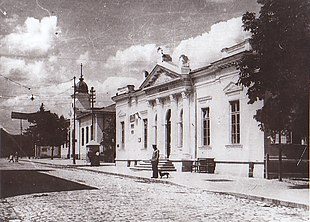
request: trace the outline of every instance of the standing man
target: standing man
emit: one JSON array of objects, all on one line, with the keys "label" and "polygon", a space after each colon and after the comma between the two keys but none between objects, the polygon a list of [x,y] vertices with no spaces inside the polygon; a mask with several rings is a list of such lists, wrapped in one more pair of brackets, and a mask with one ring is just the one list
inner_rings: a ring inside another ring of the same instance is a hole
[{"label": "standing man", "polygon": [[154,149],[151,161],[152,166],[153,176],[150,178],[158,178],[158,170],[159,154],[159,150],[158,150],[156,145],[153,145],[153,149]]}]

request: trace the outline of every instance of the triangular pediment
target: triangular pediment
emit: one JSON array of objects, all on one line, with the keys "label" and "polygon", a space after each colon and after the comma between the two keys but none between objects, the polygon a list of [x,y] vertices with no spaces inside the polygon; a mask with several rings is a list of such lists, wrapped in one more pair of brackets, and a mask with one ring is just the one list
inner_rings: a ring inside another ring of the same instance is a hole
[{"label": "triangular pediment", "polygon": [[140,89],[153,86],[161,85],[165,83],[170,82],[177,79],[180,79],[181,77],[180,75],[166,68],[159,65],[156,65],[152,71],[147,77],[142,84],[141,83]]},{"label": "triangular pediment", "polygon": [[229,94],[241,91],[243,90],[243,87],[238,85],[235,84],[237,83],[231,82],[222,90],[227,94]]}]

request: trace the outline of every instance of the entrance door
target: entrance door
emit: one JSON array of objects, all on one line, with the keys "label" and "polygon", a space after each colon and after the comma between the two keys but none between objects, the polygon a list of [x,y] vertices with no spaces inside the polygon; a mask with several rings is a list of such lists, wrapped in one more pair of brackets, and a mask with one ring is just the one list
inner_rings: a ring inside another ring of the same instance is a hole
[{"label": "entrance door", "polygon": [[166,117],[166,125],[165,123],[166,127],[166,137],[165,139],[166,143],[165,147],[166,145],[166,157],[169,158],[171,150],[171,111],[170,108],[167,112]]}]

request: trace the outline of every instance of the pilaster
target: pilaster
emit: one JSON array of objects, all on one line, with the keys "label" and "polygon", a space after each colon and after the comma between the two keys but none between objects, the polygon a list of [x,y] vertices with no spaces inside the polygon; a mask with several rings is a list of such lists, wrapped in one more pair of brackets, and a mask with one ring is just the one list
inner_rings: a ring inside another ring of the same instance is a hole
[{"label": "pilaster", "polygon": [[171,95],[169,96],[171,108],[171,147],[170,156],[172,156],[176,153],[177,147],[177,142],[178,134],[177,127],[178,115],[177,103],[177,99],[176,95]]},{"label": "pilaster", "polygon": [[184,119],[183,128],[183,154],[184,158],[190,158],[190,136],[190,93],[189,91],[185,91],[181,93],[183,101],[183,121]]},{"label": "pilaster", "polygon": [[164,122],[163,111],[163,106],[162,99],[158,98],[155,99],[156,104],[157,116],[157,148],[158,148],[160,152],[160,156],[161,158],[164,157],[165,153],[165,130],[164,126],[165,126]]}]

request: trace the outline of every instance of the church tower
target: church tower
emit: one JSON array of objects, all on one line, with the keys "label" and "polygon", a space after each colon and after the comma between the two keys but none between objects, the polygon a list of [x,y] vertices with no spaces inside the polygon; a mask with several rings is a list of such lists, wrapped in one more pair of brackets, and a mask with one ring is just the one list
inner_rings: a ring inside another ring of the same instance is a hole
[{"label": "church tower", "polygon": [[[69,150],[70,155],[71,157],[76,156],[76,160],[80,158],[80,152],[81,154],[80,145],[79,122],[76,118],[83,112],[90,112],[91,106],[90,99],[90,95],[88,92],[88,87],[86,83],[84,81],[82,70],[82,63],[81,66],[81,76],[80,74],[79,82],[76,83],[74,87],[74,93],[71,95],[72,99],[72,110],[70,120],[70,135],[71,139],[70,143],[71,151]],[[74,110],[74,106],[75,108],[75,113]]]},{"label": "church tower", "polygon": [[[76,83],[75,88],[75,99],[76,99],[75,103],[76,111],[77,113],[85,111],[89,111],[91,107],[90,100],[90,96],[88,92],[88,87],[84,80],[82,72],[82,63],[81,66],[81,74],[79,80],[80,81]],[[74,94],[70,97],[74,98]]]}]

